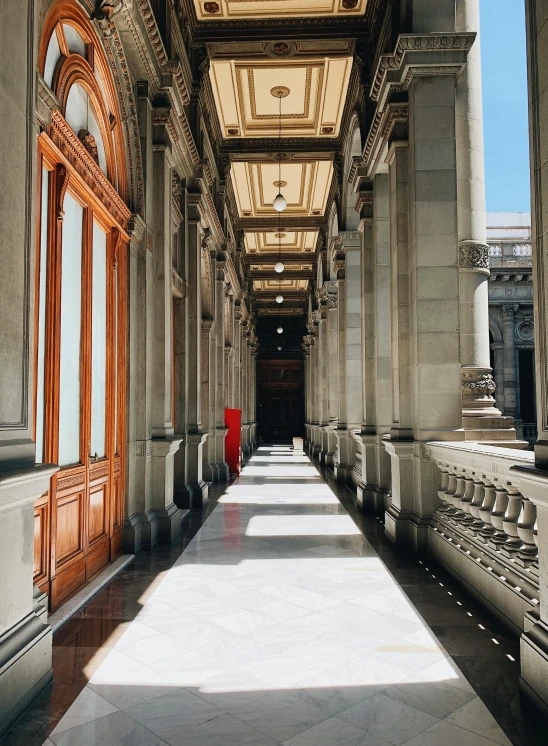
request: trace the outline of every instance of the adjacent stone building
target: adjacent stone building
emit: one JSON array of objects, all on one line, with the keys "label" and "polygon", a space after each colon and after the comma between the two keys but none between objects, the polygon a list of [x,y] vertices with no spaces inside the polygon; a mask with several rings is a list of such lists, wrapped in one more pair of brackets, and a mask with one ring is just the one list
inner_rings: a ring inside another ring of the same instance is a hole
[{"label": "adjacent stone building", "polygon": [[536,439],[536,418],[534,337],[531,233],[529,213],[487,213],[487,233],[491,270],[489,282],[489,317],[491,364],[496,385],[497,404],[506,415],[513,416],[518,437],[527,440],[532,446]]}]

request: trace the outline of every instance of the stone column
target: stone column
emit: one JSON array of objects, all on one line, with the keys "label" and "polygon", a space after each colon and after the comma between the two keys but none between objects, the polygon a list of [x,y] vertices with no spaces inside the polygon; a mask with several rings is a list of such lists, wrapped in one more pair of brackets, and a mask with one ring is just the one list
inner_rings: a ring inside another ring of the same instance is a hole
[{"label": "stone column", "polygon": [[234,319],[235,317],[234,328],[234,383],[233,404],[234,408],[242,410],[242,338],[243,324],[240,306],[240,301],[235,303]]},{"label": "stone column", "polygon": [[503,326],[503,389],[505,414],[514,417],[518,415],[517,400],[516,364],[515,337],[515,313],[518,309],[517,305],[511,304],[502,306]]},{"label": "stone column", "polygon": [[153,187],[152,191],[153,265],[152,300],[153,309],[151,413],[152,435],[151,447],[152,459],[152,505],[158,521],[158,536],[160,543],[170,542],[181,532],[181,512],[174,502],[174,457],[183,441],[175,439],[172,418],[172,368],[173,364],[172,335],[171,245],[172,237],[171,195],[173,162],[167,124],[170,117],[169,109],[155,109],[153,120]]},{"label": "stone column", "polygon": [[250,414],[251,426],[250,430],[251,444],[251,448],[252,452],[256,450],[258,441],[257,440],[257,359],[258,345],[254,340],[251,345],[250,376]]},{"label": "stone column", "polygon": [[305,451],[308,450],[308,446],[310,439],[310,389],[309,385],[310,363],[310,340],[308,334],[303,337],[302,349],[304,356],[304,379],[303,383],[304,389],[304,403],[305,426],[304,447]]},{"label": "stone column", "polygon": [[242,326],[242,395],[242,452],[245,456],[249,456],[249,444],[250,440],[249,431],[250,427],[249,420],[249,360],[250,356],[249,351],[249,322],[244,322]]},{"label": "stone column", "polygon": [[409,522],[414,519],[414,491],[409,486],[413,485],[414,471],[414,454],[411,349],[410,267],[409,263],[408,206],[408,141],[393,141],[386,160],[389,166],[390,212],[391,359],[392,381],[392,423],[389,440],[384,445],[391,458],[392,468],[391,503],[385,514],[385,530],[389,537],[398,543],[409,539]]},{"label": "stone column", "polygon": [[319,440],[320,449],[318,455],[320,463],[327,463],[328,455],[328,431],[329,409],[328,395],[329,359],[328,328],[327,299],[327,291],[322,287],[318,295],[318,337],[320,353],[319,362]]},{"label": "stone column", "polygon": [[152,284],[153,272],[152,253],[148,245],[149,234],[141,217],[134,214],[129,227],[130,235],[128,277],[128,321],[129,325],[128,342],[128,452],[127,514],[123,527],[123,547],[126,552],[136,553],[142,549],[151,549],[158,543],[158,520],[152,507],[151,486],[152,471],[151,436],[152,338]]},{"label": "stone column", "polygon": [[185,254],[185,275],[187,282],[187,290],[185,302],[186,330],[185,365],[186,393],[186,427],[184,447],[185,477],[184,489],[178,494],[180,507],[199,508],[208,498],[208,485],[204,482],[202,472],[203,457],[202,450],[207,434],[202,431],[201,412],[201,366],[202,362],[201,351],[202,336],[201,259],[203,233],[200,223],[201,218],[198,206],[201,196],[194,192],[187,192],[187,242]]},{"label": "stone column", "polygon": [[352,432],[361,430],[363,406],[362,401],[362,332],[361,309],[362,298],[361,257],[361,233],[348,231],[339,233],[338,240],[336,264],[339,292],[339,413],[336,433],[337,449],[334,470],[336,481],[350,481],[351,473],[355,460],[356,445]]},{"label": "stone column", "polygon": [[338,289],[336,281],[327,281],[322,288],[325,295],[327,322],[326,378],[327,411],[324,420],[326,420],[325,428],[326,436],[326,451],[324,459],[326,464],[330,466],[334,465],[336,446],[335,430],[337,425],[339,409],[338,330]]},{"label": "stone column", "polygon": [[376,298],[375,291],[375,239],[373,215],[374,200],[372,184],[369,180],[360,184],[356,208],[361,214],[358,230],[362,235],[362,303],[361,307],[362,321],[362,420],[361,431],[353,433],[356,444],[356,462],[352,471],[352,478],[355,485],[358,504],[370,511],[376,512],[376,486],[378,482],[377,472],[376,398],[375,351],[375,324],[376,320],[375,307]]},{"label": "stone column", "polygon": [[373,206],[373,284],[374,334],[373,375],[375,382],[374,420],[375,426],[374,444],[375,450],[375,467],[371,469],[373,489],[369,493],[375,511],[383,513],[388,506],[388,494],[391,483],[391,468],[390,459],[382,442],[383,435],[389,434],[392,424],[391,346],[390,243],[390,208],[388,174],[377,174],[373,180],[374,201]]},{"label": "stone column", "polygon": [[213,319],[202,319],[202,338],[201,349],[202,355],[201,378],[201,395],[202,429],[208,436],[202,451],[203,476],[206,481],[215,481],[216,475],[214,466],[215,454],[214,448],[215,444],[214,431],[212,427],[214,423],[214,399],[215,391],[214,387],[215,373],[215,323]]},{"label": "stone column", "polygon": [[225,440],[226,432],[224,415],[225,403],[225,378],[226,374],[225,361],[225,317],[226,269],[224,252],[218,252],[216,256],[212,254],[215,259],[214,263],[215,281],[215,312],[216,334],[216,381],[215,404],[215,461],[218,481],[228,481],[229,473],[228,466],[225,460]]},{"label": "stone column", "polygon": [[312,386],[313,408],[313,430],[311,449],[310,453],[312,457],[318,457],[321,449],[321,388],[322,384],[321,355],[321,341],[319,333],[319,325],[320,313],[315,310],[312,315],[312,321],[313,325],[312,330],[313,337],[312,358]]},{"label": "stone column", "polygon": [[548,303],[545,278],[548,261],[548,141],[545,134],[548,129],[548,103],[546,31],[548,27],[548,4],[539,0],[526,0],[526,17],[527,31],[531,183],[534,305],[535,319],[535,344],[538,440],[535,446],[535,468],[520,485],[520,492],[537,505],[540,598],[539,614],[527,614],[525,630],[521,640],[521,686],[529,697],[545,711],[548,707],[548,503],[548,372]]}]

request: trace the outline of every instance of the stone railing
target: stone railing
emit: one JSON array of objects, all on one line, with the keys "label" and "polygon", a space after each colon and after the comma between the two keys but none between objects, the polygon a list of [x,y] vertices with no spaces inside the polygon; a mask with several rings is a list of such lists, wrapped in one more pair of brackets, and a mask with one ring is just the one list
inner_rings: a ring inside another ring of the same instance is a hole
[{"label": "stone railing", "polygon": [[438,494],[440,503],[432,519],[430,546],[433,554],[437,556],[455,572],[460,574],[475,593],[482,596],[518,628],[522,627],[524,614],[539,603],[538,541],[537,536],[537,510],[534,504],[520,493],[518,477],[511,467],[533,465],[535,456],[531,452],[473,444],[429,443],[426,450],[441,472]]}]

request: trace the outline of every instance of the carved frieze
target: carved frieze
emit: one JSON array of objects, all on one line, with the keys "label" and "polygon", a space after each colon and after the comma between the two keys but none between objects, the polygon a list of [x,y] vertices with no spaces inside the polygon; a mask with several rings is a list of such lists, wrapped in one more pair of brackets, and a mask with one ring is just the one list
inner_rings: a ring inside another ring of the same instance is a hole
[{"label": "carved frieze", "polygon": [[496,391],[496,384],[491,374],[486,373],[480,374],[473,380],[464,380],[462,383],[462,388],[464,393],[474,396],[490,396]]},{"label": "carved frieze", "polygon": [[489,274],[489,246],[486,244],[470,241],[459,242],[459,269],[478,271]]}]

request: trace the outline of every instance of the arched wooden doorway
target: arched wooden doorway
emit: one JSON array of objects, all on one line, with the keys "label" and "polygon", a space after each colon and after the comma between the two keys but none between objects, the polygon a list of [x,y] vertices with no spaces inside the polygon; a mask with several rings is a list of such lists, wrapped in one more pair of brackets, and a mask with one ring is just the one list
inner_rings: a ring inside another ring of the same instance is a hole
[{"label": "arched wooden doorway", "polygon": [[124,507],[125,433],[127,222],[130,214],[125,202],[127,191],[125,159],[119,112],[106,57],[90,23],[77,5],[66,1],[54,5],[46,19],[39,52],[39,71],[59,103],[38,142],[38,202],[35,361],[35,433],[37,462],[58,463],[61,469],[53,478],[49,490],[35,505],[35,583],[49,594],[51,609],[56,608],[120,553]]}]

